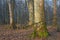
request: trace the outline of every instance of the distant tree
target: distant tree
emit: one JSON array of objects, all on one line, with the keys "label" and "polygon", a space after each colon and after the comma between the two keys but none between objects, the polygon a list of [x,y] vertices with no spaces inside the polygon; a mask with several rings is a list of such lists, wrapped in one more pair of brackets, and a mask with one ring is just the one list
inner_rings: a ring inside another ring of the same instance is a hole
[{"label": "distant tree", "polygon": [[15,0],[7,0],[9,8],[10,18],[10,26],[14,29],[16,29],[16,26],[14,22],[14,12]]},{"label": "distant tree", "polygon": [[3,5],[4,1],[5,0],[1,0],[2,4],[2,14],[3,24],[5,24],[5,20],[4,9],[4,3]]},{"label": "distant tree", "polygon": [[[57,15],[58,20],[57,23],[58,21],[57,28],[57,32],[60,32],[60,12],[59,14],[60,9],[60,5],[58,6],[57,7],[58,11],[57,9],[58,13],[57,11],[58,17]],[[58,1],[60,0],[56,0]]]},{"label": "distant tree", "polygon": [[57,8],[56,4],[56,0],[53,0],[53,26],[56,27],[57,25],[57,13],[56,12]]},{"label": "distant tree", "polygon": [[6,13],[7,17],[6,15],[6,21],[8,25],[9,23],[9,9],[7,1],[6,2]]}]

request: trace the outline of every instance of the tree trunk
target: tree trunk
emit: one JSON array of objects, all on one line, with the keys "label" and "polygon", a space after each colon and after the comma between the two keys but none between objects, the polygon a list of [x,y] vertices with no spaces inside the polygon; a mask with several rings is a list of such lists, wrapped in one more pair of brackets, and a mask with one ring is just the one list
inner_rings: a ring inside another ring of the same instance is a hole
[{"label": "tree trunk", "polygon": [[28,5],[29,17],[29,25],[32,25],[34,22],[34,0],[28,0],[27,7]]},{"label": "tree trunk", "polygon": [[48,36],[48,31],[47,30],[45,18],[44,9],[44,0],[34,0],[34,9],[35,19],[35,23],[37,34],[39,37],[43,37],[43,38]]},{"label": "tree trunk", "polygon": [[56,27],[57,25],[57,16],[56,11],[57,9],[56,4],[56,0],[53,0],[53,27]]},{"label": "tree trunk", "polygon": [[60,27],[58,26],[57,28],[57,10],[56,1],[58,0],[53,0],[53,27],[55,27],[57,31],[60,31]]},{"label": "tree trunk", "polygon": [[10,18],[10,26],[14,28],[15,30],[16,26],[14,22],[14,0],[9,0],[7,1],[8,3],[9,8]]}]

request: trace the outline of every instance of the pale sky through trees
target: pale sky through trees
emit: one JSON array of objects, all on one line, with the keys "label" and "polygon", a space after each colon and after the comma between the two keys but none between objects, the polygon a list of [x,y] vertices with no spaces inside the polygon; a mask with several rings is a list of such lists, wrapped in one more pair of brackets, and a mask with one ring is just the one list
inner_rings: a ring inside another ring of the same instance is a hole
[{"label": "pale sky through trees", "polygon": [[51,1],[53,0],[48,0]]}]

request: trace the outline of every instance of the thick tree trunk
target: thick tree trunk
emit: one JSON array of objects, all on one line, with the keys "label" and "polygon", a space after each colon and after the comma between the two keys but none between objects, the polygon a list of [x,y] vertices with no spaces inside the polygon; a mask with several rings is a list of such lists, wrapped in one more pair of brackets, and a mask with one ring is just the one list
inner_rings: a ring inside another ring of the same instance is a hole
[{"label": "thick tree trunk", "polygon": [[43,38],[48,36],[48,33],[45,20],[44,7],[44,0],[34,0],[34,11],[35,17],[35,21],[36,25],[35,23],[37,34],[39,37],[43,37]]},{"label": "thick tree trunk", "polygon": [[34,0],[34,9],[35,21],[34,19],[35,23],[39,23],[41,19],[40,18],[40,1],[38,0]]}]

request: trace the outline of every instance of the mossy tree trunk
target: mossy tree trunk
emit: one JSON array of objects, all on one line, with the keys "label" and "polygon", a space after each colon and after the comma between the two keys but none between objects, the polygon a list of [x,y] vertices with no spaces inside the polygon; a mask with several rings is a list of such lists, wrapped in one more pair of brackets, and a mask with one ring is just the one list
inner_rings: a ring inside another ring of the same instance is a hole
[{"label": "mossy tree trunk", "polygon": [[30,0],[26,1],[29,3],[27,3],[29,14],[29,25],[32,25],[34,22],[34,0]]},{"label": "mossy tree trunk", "polygon": [[45,18],[44,9],[44,0],[34,0],[34,11],[35,19],[35,23],[34,27],[36,28],[36,33],[39,37],[44,38],[48,36],[48,31],[47,30]]},{"label": "mossy tree trunk", "polygon": [[14,22],[14,10],[15,0],[7,0],[9,8],[10,20],[10,24],[11,28],[16,29],[16,26]]}]

